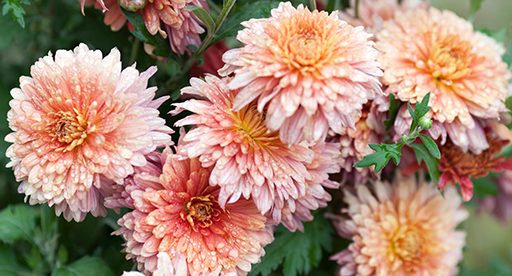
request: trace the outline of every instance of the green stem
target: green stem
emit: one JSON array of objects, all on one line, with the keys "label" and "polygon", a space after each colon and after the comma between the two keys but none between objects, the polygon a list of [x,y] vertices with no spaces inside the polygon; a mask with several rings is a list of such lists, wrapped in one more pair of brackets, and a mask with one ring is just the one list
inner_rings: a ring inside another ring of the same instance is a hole
[{"label": "green stem", "polygon": [[316,0],[309,0],[309,6],[312,12],[313,11],[317,9],[316,4]]},{"label": "green stem", "polygon": [[141,41],[138,39],[136,39],[132,45],[132,47],[130,55],[129,64],[133,64],[136,60],[140,46]]},{"label": "green stem", "polygon": [[355,18],[358,19],[359,19],[359,14],[358,16],[359,8],[359,0],[355,0],[355,5],[354,9],[355,13]]},{"label": "green stem", "polygon": [[215,3],[211,0],[206,0],[208,4],[208,6],[211,10],[215,11],[215,13],[219,14],[221,13],[221,9],[218,7],[216,3]]}]

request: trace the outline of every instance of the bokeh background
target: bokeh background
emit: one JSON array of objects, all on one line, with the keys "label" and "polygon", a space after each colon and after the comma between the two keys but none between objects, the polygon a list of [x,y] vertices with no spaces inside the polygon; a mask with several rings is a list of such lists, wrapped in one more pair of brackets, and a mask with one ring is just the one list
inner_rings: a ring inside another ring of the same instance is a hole
[{"label": "bokeh background", "polygon": [[[8,14],[0,17],[0,137],[4,137],[10,131],[7,124],[6,115],[9,108],[10,90],[19,85],[19,75],[29,75],[31,65],[39,58],[58,49],[72,49],[81,42],[85,42],[92,48],[101,49],[105,55],[114,47],[118,47],[122,54],[124,68],[137,60],[137,69],[144,70],[155,62],[142,50],[142,46],[126,29],[113,33],[102,23],[103,17],[100,12],[91,8],[86,8],[86,17],[81,15],[79,2],[72,0],[34,0],[26,7],[25,28],[21,28]],[[467,245],[465,251],[465,259],[461,265],[461,276],[489,275],[512,275],[512,224],[504,224],[485,212],[476,208],[476,204],[468,203],[471,216],[462,226],[467,232]],[[87,218],[83,223],[67,222],[61,218],[49,220],[58,227],[57,232],[59,243],[55,256],[62,259],[62,263],[71,262],[85,255],[98,255],[116,276],[124,270],[133,269],[133,262],[124,260],[124,255],[121,251],[122,238],[109,236],[116,227],[117,215],[111,212],[107,218]],[[485,0],[474,18],[475,27],[479,29],[485,28],[494,31],[502,31],[505,41],[511,42],[512,36],[512,0]],[[5,165],[8,161],[4,154],[8,144],[0,139],[0,209],[4,211],[6,206],[23,202],[23,196],[16,191],[18,185],[14,179],[11,169],[6,169]],[[37,262],[37,253],[26,243],[0,243],[0,258],[6,254],[26,252],[30,257],[13,261],[20,263]],[[450,9],[466,19],[470,12],[470,0],[430,0],[433,6],[443,9]],[[162,86],[176,67],[171,63],[165,64],[158,61],[159,73],[149,81],[151,85]],[[53,211],[48,212],[42,207],[33,208],[38,212],[37,218],[42,220],[47,215],[53,216]],[[16,275],[9,272],[2,272],[2,261],[0,261],[0,275]],[[166,114],[169,108],[167,103],[161,113]],[[45,275],[27,273],[18,275]],[[0,234],[3,231],[0,221]],[[317,275],[314,270],[310,275]]]}]

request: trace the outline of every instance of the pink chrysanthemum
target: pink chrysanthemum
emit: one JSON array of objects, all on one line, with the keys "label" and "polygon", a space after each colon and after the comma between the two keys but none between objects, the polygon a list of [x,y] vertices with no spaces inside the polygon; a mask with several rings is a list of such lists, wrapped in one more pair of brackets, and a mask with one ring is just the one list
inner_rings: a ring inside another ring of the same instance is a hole
[{"label": "pink chrysanthemum", "polygon": [[[467,152],[471,137],[466,137],[467,133],[476,127],[475,118],[498,118],[500,111],[506,110],[504,103],[508,92],[507,83],[511,75],[501,57],[505,49],[489,37],[481,33],[473,31],[473,25],[449,11],[440,11],[434,8],[426,10],[419,9],[403,14],[397,14],[395,19],[384,23],[384,28],[377,36],[377,46],[381,53],[379,59],[384,70],[383,82],[389,85],[388,91],[401,100],[413,103],[421,101],[427,93],[431,92],[430,101],[431,111],[427,114],[443,125],[441,131],[445,130],[453,141]],[[480,145],[476,142],[473,146],[477,154],[486,148],[486,144]]]},{"label": "pink chrysanthemum", "polygon": [[[157,268],[152,274],[152,276],[189,276],[188,272],[187,263],[185,256],[179,252],[172,252],[174,255],[174,259],[172,262],[169,256],[166,252],[159,252],[157,255]],[[128,272],[124,272],[121,276],[146,276],[139,272],[133,271]],[[214,273],[207,276],[217,276],[219,275]]]},{"label": "pink chrysanthemum", "polygon": [[392,276],[413,275],[432,276],[457,275],[457,264],[462,258],[462,248],[465,242],[465,232],[455,230],[458,224],[467,218],[468,214],[461,204],[461,200],[455,189],[451,188],[446,190],[443,197],[435,185],[424,183],[417,184],[413,176],[406,179],[398,178],[394,185],[378,181],[372,185],[372,191],[365,185],[358,185],[356,195],[346,189],[344,201],[349,205],[345,211],[350,218],[334,216],[335,225],[340,235],[354,241],[347,249],[331,257],[341,265],[338,275],[342,276],[361,275],[381,275]]},{"label": "pink chrysanthemum", "polygon": [[[209,100],[192,100],[182,103],[174,104],[177,108],[173,114],[186,110],[196,113],[177,122],[176,126],[195,125],[197,126],[186,134],[180,146],[180,154],[189,158],[199,157],[203,167],[215,166],[210,177],[210,184],[221,186],[219,201],[222,207],[226,202],[235,202],[242,196],[247,199],[252,198],[263,215],[270,211],[274,222],[278,224],[281,220],[282,209],[290,206],[289,212],[295,212],[296,200],[305,197],[310,193],[311,181],[320,180],[314,184],[323,183],[327,178],[327,173],[332,172],[336,163],[328,164],[321,163],[331,157],[331,149],[322,148],[324,144],[318,145],[318,152],[326,151],[321,156],[317,156],[307,143],[288,146],[280,140],[278,131],[269,131],[265,124],[265,113],[258,113],[255,100],[238,111],[233,111],[233,102],[240,90],[232,90],[228,88],[229,80],[207,75],[205,81],[195,78],[190,79],[192,86],[182,89],[184,93],[205,97]],[[322,176],[312,175],[314,169],[326,170],[322,172],[314,172]],[[313,167],[310,171],[307,166]],[[315,193],[316,198],[320,195]]]},{"label": "pink chrysanthemum", "polygon": [[[133,2],[140,2],[144,4],[137,3],[142,7],[139,9],[129,9],[140,11],[145,23],[146,29],[153,35],[159,33],[165,38],[169,37],[171,49],[176,53],[183,54],[192,51],[186,46],[193,45],[198,48],[201,43],[199,35],[205,31],[200,25],[203,23],[190,11],[184,9],[189,6],[196,6],[208,9],[208,6],[205,0],[170,0],[166,1],[154,0],[149,0],[145,1],[130,1]],[[127,20],[121,10],[119,2],[114,0],[96,0],[95,7],[98,9],[102,9],[105,14],[104,23],[110,26],[113,31],[117,31],[123,27]],[[82,4],[82,10],[87,0],[81,0]],[[138,7],[134,3],[132,6]]]},{"label": "pink chrysanthemum", "polygon": [[[306,167],[312,178],[306,181],[307,185],[306,194],[294,201],[286,202],[283,208],[268,213],[267,222],[268,225],[278,225],[273,219],[281,217],[281,223],[291,231],[304,231],[302,221],[312,221],[314,218],[310,211],[327,206],[327,202],[331,201],[332,197],[323,187],[334,189],[339,188],[339,183],[329,180],[329,174],[334,174],[340,172],[340,167],[337,161],[340,154],[340,148],[339,143],[326,143],[321,141],[311,147],[315,154],[314,160]],[[280,215],[275,213],[280,211]]]},{"label": "pink chrysanthemum", "polygon": [[31,77],[20,77],[20,88],[10,90],[14,99],[10,101],[11,110],[7,113],[10,127],[14,132],[6,136],[5,140],[13,144],[8,149],[6,154],[11,160],[7,167],[14,167],[14,173],[18,181],[23,181],[18,189],[30,198],[30,204],[47,203],[51,206],[55,204],[57,216],[63,213],[67,220],[82,221],[89,210],[94,216],[106,215],[103,205],[102,182],[110,180],[122,184],[125,177],[133,173],[133,166],[143,166],[147,163],[144,155],[163,145],[173,143],[169,135],[172,131],[159,116],[157,108],[168,98],[164,97],[153,101],[156,88],[146,88],[148,79],[156,72],[155,66],[141,74],[132,66],[121,71],[120,52],[114,48],[109,55],[102,59],[102,52],[89,50],[86,45],[81,44],[72,51],[57,50],[54,60],[50,55],[41,59],[31,67]]},{"label": "pink chrysanthemum", "polygon": [[395,0],[360,0],[358,4],[358,17],[355,16],[355,0],[350,0],[350,8],[339,12],[339,18],[346,21],[353,26],[364,26],[367,32],[375,34],[382,29],[383,22],[394,18],[396,11],[405,12],[417,8],[427,9],[429,5],[428,1],[422,0],[405,0],[401,1]]},{"label": "pink chrysanthemum", "polygon": [[375,179],[374,167],[354,168],[353,165],[360,161],[366,156],[374,152],[368,145],[369,143],[378,144],[384,143],[385,127],[383,121],[388,118],[389,104],[389,100],[387,97],[377,96],[375,100],[371,101],[364,105],[361,116],[356,118],[355,129],[352,129],[344,127],[340,135],[333,136],[330,140],[339,141],[341,148],[341,154],[338,161],[344,170],[343,175],[342,184],[349,183],[355,186],[366,183],[370,177]]},{"label": "pink chrysanthemum", "polygon": [[508,226],[512,218],[512,170],[507,170],[497,179],[496,184],[498,188],[498,194],[495,196],[487,196],[480,202],[483,207],[491,212],[501,221]]},{"label": "pink chrysanthemum", "polygon": [[212,168],[203,168],[198,158],[178,160],[169,147],[162,154],[163,171],[159,178],[136,178],[133,187],[128,188],[135,210],[123,216],[118,222],[121,228],[114,233],[122,236],[127,240],[125,249],[128,258],[136,259],[140,271],[150,274],[157,269],[157,253],[166,252],[173,261],[179,251],[186,259],[189,275],[210,275],[208,273],[244,275],[251,269],[251,264],[259,262],[260,257],[264,254],[263,246],[271,242],[273,238],[270,229],[265,227],[265,218],[259,211],[251,200],[242,199],[234,203],[227,203],[223,209],[218,202],[220,188],[209,186],[208,181]]},{"label": "pink chrysanthemum", "polygon": [[354,116],[360,115],[363,104],[381,92],[378,78],[382,73],[376,61],[377,52],[373,47],[373,42],[367,40],[372,36],[363,31],[363,27],[355,28],[338,19],[336,11],[329,16],[326,12],[310,11],[301,5],[296,9],[288,2],[271,11],[272,17],[265,19],[252,19],[242,23],[246,28],[238,33],[237,39],[244,43],[244,47],[226,52],[222,58],[227,64],[218,72],[225,76],[234,72],[235,76],[229,85],[229,89],[241,89],[234,101],[233,108],[237,112],[258,98],[258,111],[263,112],[268,102],[266,126],[272,131],[280,130],[280,139],[287,144],[297,144],[304,138],[309,142],[321,140],[325,137],[330,126],[336,133],[341,132],[343,126],[354,127]]}]

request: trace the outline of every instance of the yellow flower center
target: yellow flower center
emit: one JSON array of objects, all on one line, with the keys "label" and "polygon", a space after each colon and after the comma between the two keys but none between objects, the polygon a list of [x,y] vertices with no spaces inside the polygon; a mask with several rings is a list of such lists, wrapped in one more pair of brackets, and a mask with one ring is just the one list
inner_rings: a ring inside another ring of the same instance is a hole
[{"label": "yellow flower center", "polygon": [[235,129],[240,133],[242,137],[248,138],[249,144],[254,145],[253,143],[259,146],[268,147],[277,144],[281,144],[278,131],[271,131],[266,127],[265,122],[265,114],[257,111],[257,102],[253,102],[246,106],[239,111],[232,114],[232,116],[235,121]]},{"label": "yellow flower center", "polygon": [[67,145],[66,147],[58,148],[57,151],[64,151],[62,152],[70,151],[84,142],[88,135],[87,132],[87,123],[84,117],[80,114],[75,114],[71,112],[67,111],[60,111],[58,112],[52,112],[48,114],[52,119],[52,122],[48,126],[47,130],[52,140],[56,140]]},{"label": "yellow flower center", "polygon": [[425,251],[425,240],[418,229],[411,227],[405,226],[400,227],[397,231],[393,237],[391,241],[391,246],[393,254],[397,257],[402,260],[404,264],[404,268],[409,271],[414,269],[414,267],[418,267],[422,261],[422,257]]},{"label": "yellow flower center", "polygon": [[182,219],[185,219],[189,222],[193,229],[197,231],[197,226],[202,228],[206,228],[213,224],[213,221],[217,221],[221,219],[219,217],[221,212],[214,207],[215,199],[211,194],[206,196],[200,196],[192,197],[189,202],[185,206],[185,208],[188,213],[185,218],[182,212]]},{"label": "yellow flower center", "polygon": [[306,9],[293,14],[289,17],[283,18],[278,26],[269,26],[268,35],[277,43],[277,47],[270,47],[276,57],[291,70],[297,70],[303,75],[308,75],[316,72],[325,64],[332,60],[336,45],[341,42],[341,36],[334,35],[338,33],[339,23],[329,17],[327,13],[318,13],[318,10],[311,13]]},{"label": "yellow flower center", "polygon": [[450,35],[439,42],[435,42],[430,49],[430,53],[426,63],[431,74],[435,78],[447,84],[451,84],[452,81],[468,76],[471,72],[469,66],[474,57],[474,56],[470,54],[471,47],[468,41],[461,41],[458,35]]}]

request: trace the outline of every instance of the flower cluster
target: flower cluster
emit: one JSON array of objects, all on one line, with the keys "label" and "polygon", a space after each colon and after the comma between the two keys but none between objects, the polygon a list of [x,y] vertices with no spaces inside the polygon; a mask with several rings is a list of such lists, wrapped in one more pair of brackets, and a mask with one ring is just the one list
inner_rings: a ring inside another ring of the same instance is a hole
[{"label": "flower cluster", "polygon": [[[504,47],[452,12],[438,10],[419,0],[361,0],[346,10],[329,13],[286,2],[271,10],[271,17],[245,21],[236,38],[244,45],[231,50],[221,41],[206,52],[191,73],[190,86],[168,86],[166,92],[181,87],[181,99],[171,104],[172,125],[180,129],[180,138],[175,147],[170,134],[174,133],[157,111],[168,96],[155,99],[156,87],[147,88],[149,78],[157,72],[154,66],[141,73],[133,65],[122,70],[119,51],[115,48],[106,56],[81,44],[72,51],[59,50],[37,61],[31,68],[31,77],[20,77],[20,87],[12,89],[8,121],[12,131],[4,140],[13,144],[5,151],[20,187],[31,205],[47,203],[68,220],[82,221],[89,212],[94,216],[106,216],[106,209],[130,209],[118,219],[119,229],[112,234],[124,237],[126,258],[135,261],[139,269],[122,275],[187,276],[246,275],[265,253],[264,247],[274,240],[274,228],[281,224],[291,231],[308,229],[302,223],[314,220],[313,211],[327,206],[334,197],[337,214],[328,214],[341,237],[352,241],[348,248],[330,258],[339,263],[339,275],[456,275],[465,242],[465,233],[455,228],[469,216],[461,203],[473,197],[473,179],[495,172],[504,174],[498,177],[498,196],[479,199],[482,205],[504,219],[512,218],[511,160],[497,154],[507,145],[512,133],[503,125],[508,82],[512,76],[502,58]],[[140,14],[149,33],[169,39],[172,51],[181,55],[201,46],[202,23],[189,6],[200,7],[203,14],[209,11],[205,0],[96,0],[94,4],[105,12],[105,21],[115,32],[127,22],[123,9]],[[376,145],[408,138],[407,133],[417,135],[404,145],[402,171],[389,166],[377,174],[373,167],[353,168],[356,164],[375,151]],[[441,160],[427,160],[416,152],[415,137],[432,143],[424,149],[440,148]],[[197,61],[180,58],[186,71]],[[213,34],[208,34],[204,47],[212,43]],[[462,196],[449,184],[460,184]],[[215,25],[216,29],[223,24],[221,15]],[[428,182],[422,168],[430,170]],[[183,71],[168,82],[186,75]]]}]

